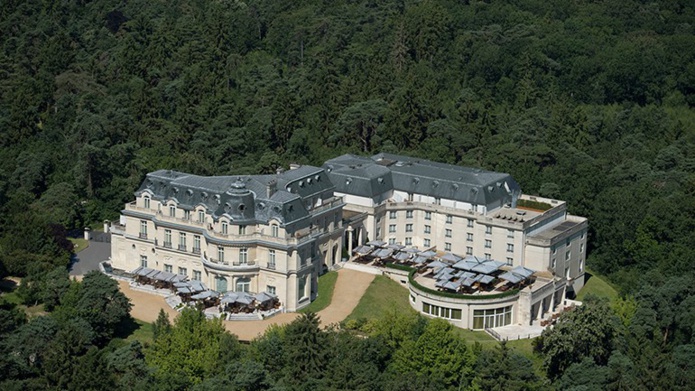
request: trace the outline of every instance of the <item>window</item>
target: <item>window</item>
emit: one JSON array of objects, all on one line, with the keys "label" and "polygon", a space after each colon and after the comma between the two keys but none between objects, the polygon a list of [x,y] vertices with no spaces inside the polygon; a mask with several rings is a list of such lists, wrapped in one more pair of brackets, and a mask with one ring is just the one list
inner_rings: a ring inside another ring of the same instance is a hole
[{"label": "window", "polygon": [[428,303],[423,302],[422,312],[430,315],[443,318],[460,320],[462,317],[462,309],[452,309],[444,307],[435,306]]},{"label": "window", "polygon": [[452,245],[451,247],[451,243],[447,242],[445,244],[445,251],[451,251]]},{"label": "window", "polygon": [[170,205],[169,208],[169,216],[171,217],[175,217],[176,213],[176,207],[172,205]]},{"label": "window", "polygon": [[394,224],[390,224],[389,227],[389,232],[392,233],[396,232],[396,225]]},{"label": "window", "polygon": [[396,219],[397,217],[397,211],[389,211],[389,219]]},{"label": "window", "polygon": [[408,246],[412,245],[412,237],[406,237],[405,240],[405,245]]},{"label": "window", "polygon": [[431,243],[430,239],[426,238],[423,241],[423,245],[426,249],[427,248],[431,247]]},{"label": "window", "polygon": [[279,235],[279,227],[276,225],[271,225],[271,235],[274,237],[278,237]]},{"label": "window", "polygon": [[193,273],[193,280],[200,281],[201,281],[201,272],[196,270],[194,270]]},{"label": "window", "polygon": [[268,268],[271,269],[275,269],[276,267],[276,250],[271,250],[273,249],[269,250],[268,264]]},{"label": "window", "polygon": [[432,213],[430,212],[425,212],[425,220],[431,220],[432,217]]},{"label": "window", "polygon": [[488,309],[474,310],[473,315],[473,329],[482,329],[499,327],[511,324],[512,320],[512,306],[503,307],[494,309]]},{"label": "window", "polygon": [[441,199],[439,198],[435,198],[434,203],[437,205],[441,205]]},{"label": "window", "polygon": [[223,235],[227,235],[228,233],[228,223],[226,222],[222,222],[221,225],[221,231]]},{"label": "window", "polygon": [[198,211],[198,220],[196,220],[200,223],[204,223],[205,219],[205,212],[203,211]]},{"label": "window", "polygon": [[181,275],[187,276],[188,275],[187,272],[187,268],[179,267],[178,270],[178,274]]},{"label": "window", "polygon": [[453,220],[453,217],[451,215],[447,215],[446,218],[446,224],[452,224]]},{"label": "window", "polygon": [[490,253],[486,253],[484,254],[485,260],[491,260],[492,258],[491,259],[491,255]]},{"label": "window", "polygon": [[396,239],[394,238],[389,238],[388,241],[389,244],[396,244]]},{"label": "window", "polygon": [[565,276],[568,281],[570,278],[570,268],[568,267],[566,267],[565,272]]},{"label": "window", "polygon": [[193,253],[199,254],[200,252],[200,236],[198,235],[194,235],[193,249]]},{"label": "window", "polygon": [[583,270],[583,260],[580,260],[579,265],[579,272],[582,272]]},{"label": "window", "polygon": [[552,258],[551,263],[551,268],[554,269],[556,268],[556,258]]},{"label": "window", "polygon": [[376,238],[379,239],[381,238],[381,227],[377,227],[376,232]]},{"label": "window", "polygon": [[140,223],[140,230],[139,237],[143,239],[147,239],[147,223],[145,220],[141,220]]},{"label": "window", "polygon": [[184,210],[184,219],[186,220],[190,220],[190,211],[188,210]]},{"label": "window", "polygon": [[245,225],[241,225],[238,227],[239,229],[238,231],[239,235],[246,235],[246,227]]},{"label": "window", "polygon": [[584,252],[584,243],[580,243],[580,247],[579,252],[582,253]]},{"label": "window", "polygon": [[492,246],[492,241],[488,239],[486,239],[485,242],[485,248],[491,248]]},{"label": "window", "polygon": [[150,198],[146,196],[143,200],[144,202],[144,208],[146,209],[150,209]]},{"label": "window", "polygon": [[566,251],[565,254],[565,260],[568,261],[570,260],[571,255],[571,251]]},{"label": "window", "polygon": [[424,228],[424,233],[426,234],[430,234],[431,232],[431,226],[429,225],[425,225]]},{"label": "window", "polygon": [[164,271],[170,273],[172,273],[172,265],[165,264],[164,267]]},{"label": "window", "polygon": [[250,278],[246,277],[239,277],[236,283],[236,287],[235,291],[238,292],[249,292],[250,288]]},{"label": "window", "polygon": [[186,233],[180,232],[179,235],[179,247],[178,245],[179,250],[184,251],[186,251]]},{"label": "window", "polygon": [[467,246],[466,249],[466,255],[473,255],[473,247],[469,246]]},{"label": "window", "polygon": [[452,230],[450,229],[445,229],[445,237],[450,238],[452,237]]},{"label": "window", "polygon": [[509,266],[513,265],[513,258],[509,257],[507,257],[506,260],[507,265],[511,265]]},{"label": "window", "polygon": [[469,242],[473,242],[473,234],[471,233],[467,233],[467,241]]},{"label": "window", "polygon": [[166,229],[164,233],[164,247],[169,248],[173,247],[172,246],[171,231],[172,230]]},{"label": "window", "polygon": [[467,227],[469,228],[473,228],[474,224],[474,220],[472,219],[467,219]]},{"label": "window", "polygon": [[414,198],[413,197],[413,193],[407,193],[407,201],[412,202]]},{"label": "window", "polygon": [[307,297],[307,282],[308,276],[304,276],[299,278],[298,287],[298,298],[299,300],[303,299]]},{"label": "window", "polygon": [[514,252],[514,244],[509,244],[508,242],[507,247],[507,252]]},{"label": "window", "polygon": [[552,253],[554,256],[557,252],[557,248],[553,247],[552,249]]},{"label": "window", "polygon": [[566,241],[566,246],[570,246],[570,238],[567,238]]},{"label": "window", "polygon": [[140,255],[140,266],[143,267],[143,268],[148,266],[148,260],[146,255]]},{"label": "window", "polygon": [[485,229],[485,233],[488,234],[492,234],[492,226],[486,226]]},{"label": "window", "polygon": [[224,262],[224,248],[222,247],[218,247],[218,261],[222,263]]},{"label": "window", "polygon": [[585,236],[585,233],[582,233],[580,237],[581,240],[583,240]]},{"label": "window", "polygon": [[514,230],[510,229],[508,229],[507,238],[514,238]]},{"label": "window", "polygon": [[406,218],[413,218],[413,211],[411,210],[407,210],[406,213]]},{"label": "window", "polygon": [[413,224],[406,224],[405,232],[413,232]]},{"label": "window", "polygon": [[239,251],[239,263],[242,264],[247,264],[248,258],[248,249],[246,248],[241,248]]},{"label": "window", "polygon": [[268,285],[266,288],[266,292],[272,295],[276,295],[276,287],[274,286]]}]

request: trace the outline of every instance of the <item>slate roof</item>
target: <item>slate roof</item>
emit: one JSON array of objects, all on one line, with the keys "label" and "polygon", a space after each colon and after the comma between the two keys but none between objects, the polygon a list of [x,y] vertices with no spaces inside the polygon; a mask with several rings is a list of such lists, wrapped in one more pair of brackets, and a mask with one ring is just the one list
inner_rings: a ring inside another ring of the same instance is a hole
[{"label": "slate roof", "polygon": [[179,208],[192,210],[202,204],[215,220],[224,215],[235,221],[249,223],[268,223],[271,219],[275,219],[285,226],[307,220],[310,216],[307,206],[312,204],[317,198],[327,199],[333,196],[333,185],[322,168],[310,166],[302,166],[274,175],[199,176],[171,170],[160,170],[148,174],[137,192],[136,197],[148,191],[153,198],[164,202],[174,200]]},{"label": "slate roof", "polygon": [[380,153],[369,158],[347,154],[328,160],[323,166],[336,187],[337,192],[373,198],[390,190],[395,190],[482,205],[500,205],[510,203],[521,194],[521,189],[515,180],[508,174],[435,162],[428,160],[384,153]]}]

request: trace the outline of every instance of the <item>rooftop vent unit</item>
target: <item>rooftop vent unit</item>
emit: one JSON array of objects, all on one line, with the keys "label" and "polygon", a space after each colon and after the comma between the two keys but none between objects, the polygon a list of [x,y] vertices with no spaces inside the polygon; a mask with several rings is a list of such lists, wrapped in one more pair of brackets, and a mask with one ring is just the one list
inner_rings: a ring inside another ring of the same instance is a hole
[{"label": "rooftop vent unit", "polygon": [[516,214],[522,216],[526,215],[526,211],[520,210],[521,211],[517,211]]}]

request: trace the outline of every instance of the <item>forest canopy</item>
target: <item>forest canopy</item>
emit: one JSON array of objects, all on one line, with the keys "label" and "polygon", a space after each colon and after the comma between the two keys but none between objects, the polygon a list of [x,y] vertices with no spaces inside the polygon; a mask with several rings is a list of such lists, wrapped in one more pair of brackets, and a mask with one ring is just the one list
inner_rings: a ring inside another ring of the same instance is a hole
[{"label": "forest canopy", "polygon": [[[443,389],[493,389],[503,383],[507,389],[693,389],[695,254],[695,4],[689,0],[495,0],[305,0],[35,1],[3,0],[0,15],[0,275],[24,276],[17,295],[24,304],[42,303],[48,314],[28,320],[22,309],[0,298],[0,372],[3,389]],[[71,247],[67,232],[115,218],[148,172],[164,168],[206,175],[269,173],[292,162],[317,165],[341,153],[373,154],[381,150],[511,173],[526,193],[568,200],[569,212],[588,217],[590,224],[588,267],[606,276],[621,290],[622,298],[610,305],[589,298],[581,309],[563,315],[536,343],[545,379],[528,370],[530,362],[504,345],[485,352],[456,338],[449,324],[394,316],[373,325],[368,339],[345,331],[320,330],[312,314],[284,328],[272,329],[247,348],[193,311],[171,323],[162,317],[151,347],[112,338],[128,319],[129,304],[111,280],[92,274],[81,283],[66,280]],[[189,330],[205,330],[216,337],[201,340],[196,349],[215,359],[176,366],[171,357],[186,357],[187,351],[168,352],[170,346],[190,346]],[[397,340],[388,338],[388,328],[401,325],[414,333]]]}]

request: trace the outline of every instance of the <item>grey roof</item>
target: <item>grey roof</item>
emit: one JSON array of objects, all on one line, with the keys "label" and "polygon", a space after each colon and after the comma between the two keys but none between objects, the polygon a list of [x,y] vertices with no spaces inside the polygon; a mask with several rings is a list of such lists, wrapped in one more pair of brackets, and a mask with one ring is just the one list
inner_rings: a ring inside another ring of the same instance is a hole
[{"label": "grey roof", "polygon": [[274,175],[199,176],[170,170],[161,170],[149,173],[136,193],[137,196],[149,191],[153,198],[162,201],[174,200],[180,208],[191,210],[202,204],[215,220],[224,215],[235,221],[250,223],[266,223],[274,218],[284,225],[309,219],[310,214],[307,208],[316,198],[327,199],[333,196],[333,185],[322,168],[310,166],[302,166]]},{"label": "grey roof", "polygon": [[337,192],[373,198],[390,190],[395,190],[482,205],[501,205],[513,202],[521,193],[521,189],[514,179],[508,174],[435,162],[423,159],[384,153],[380,153],[369,158],[347,154],[326,161],[323,166],[336,187]]},{"label": "grey roof", "polygon": [[370,158],[347,154],[329,160],[324,163],[323,167],[328,173],[329,177],[335,186],[335,191],[346,194],[352,194],[371,198],[377,195],[393,190],[393,184],[391,171],[387,168],[377,164]]}]

